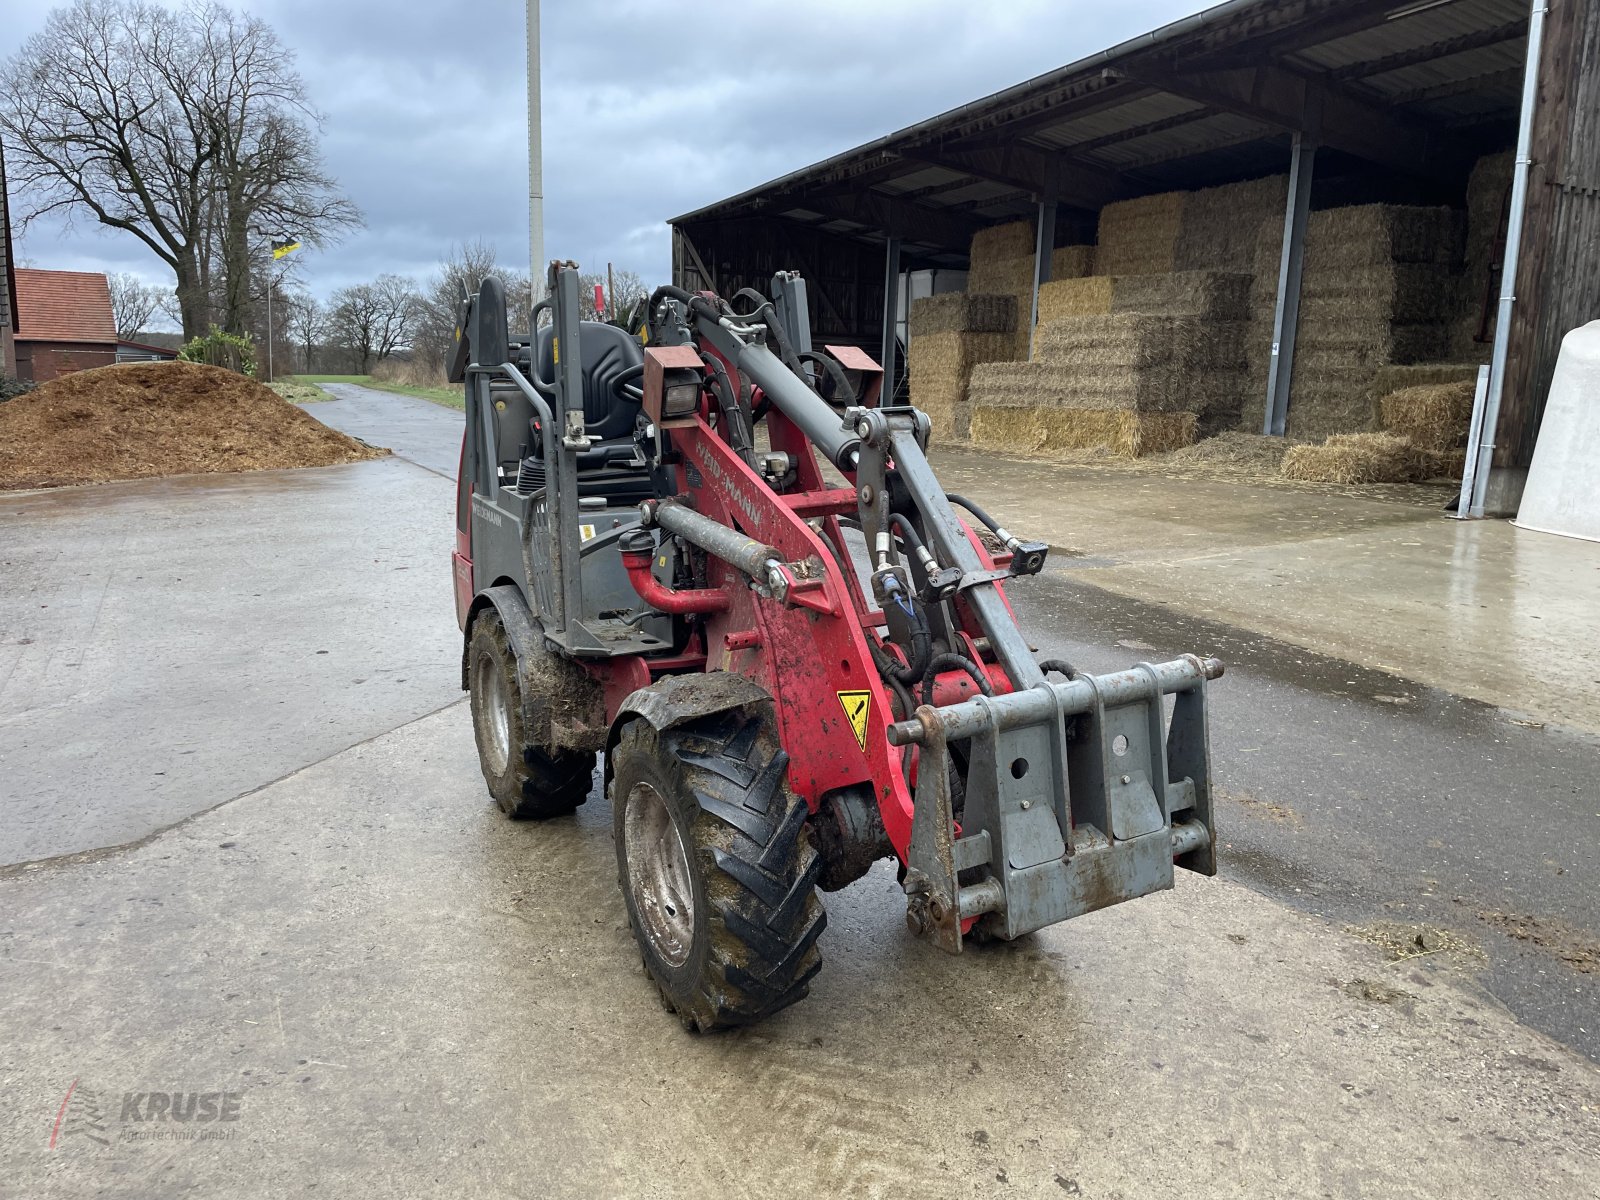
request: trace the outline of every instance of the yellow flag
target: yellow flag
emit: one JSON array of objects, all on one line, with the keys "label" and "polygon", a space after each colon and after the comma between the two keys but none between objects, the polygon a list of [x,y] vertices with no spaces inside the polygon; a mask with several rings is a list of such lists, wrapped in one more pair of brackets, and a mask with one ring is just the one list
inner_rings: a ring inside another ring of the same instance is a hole
[{"label": "yellow flag", "polygon": [[301,247],[301,242],[292,239],[281,242],[272,242],[272,255],[275,260],[283,258]]}]

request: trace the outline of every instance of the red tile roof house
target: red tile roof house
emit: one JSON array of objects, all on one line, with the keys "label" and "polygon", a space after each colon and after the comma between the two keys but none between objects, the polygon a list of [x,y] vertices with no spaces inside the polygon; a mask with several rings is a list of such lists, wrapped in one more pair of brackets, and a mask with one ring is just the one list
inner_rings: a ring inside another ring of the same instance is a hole
[{"label": "red tile roof house", "polygon": [[15,268],[17,302],[15,346],[18,377],[43,383],[74,371],[115,364],[118,340],[107,281],[104,274]]}]

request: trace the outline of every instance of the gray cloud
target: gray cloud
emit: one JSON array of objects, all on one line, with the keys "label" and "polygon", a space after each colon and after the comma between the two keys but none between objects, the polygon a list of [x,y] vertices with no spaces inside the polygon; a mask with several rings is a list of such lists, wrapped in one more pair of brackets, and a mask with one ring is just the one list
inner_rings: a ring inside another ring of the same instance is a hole
[{"label": "gray cloud", "polygon": [[[819,0],[810,4],[715,0],[672,6],[649,0],[546,0],[542,14],[546,252],[598,267],[608,260],[660,282],[669,268],[666,219],[1062,64],[1203,7],[1192,0],[1130,0],[1114,7],[1080,0],[1018,0],[979,6],[968,0]],[[328,166],[367,215],[368,228],[298,264],[305,282],[320,295],[387,270],[424,278],[451,243],[479,237],[496,245],[507,264],[524,265],[527,255],[527,174],[524,9],[510,0],[396,8],[331,0],[266,0],[250,6],[294,48],[314,102],[325,115],[323,146]],[[165,285],[162,267],[136,241],[81,220],[70,227],[41,223],[28,231],[18,254],[43,268],[135,271]],[[7,55],[42,24],[52,4],[11,0],[0,53]]]}]

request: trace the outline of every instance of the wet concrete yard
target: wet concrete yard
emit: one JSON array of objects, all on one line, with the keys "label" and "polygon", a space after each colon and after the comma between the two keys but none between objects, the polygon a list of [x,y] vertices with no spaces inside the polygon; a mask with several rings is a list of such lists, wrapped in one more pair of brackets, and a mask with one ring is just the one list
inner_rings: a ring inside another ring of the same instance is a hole
[{"label": "wet concrete yard", "polygon": [[125,843],[459,698],[459,651],[448,574],[438,569],[453,547],[451,485],[401,458],[342,467],[206,476],[0,496],[0,862],[14,863]]},{"label": "wet concrete yard", "polygon": [[[1173,496],[1069,479],[1049,512],[1007,498],[1008,467],[970,462],[971,488],[1018,530],[1091,551],[1013,589],[1020,615],[1039,647],[1099,671],[1188,649],[1222,654],[1231,670],[1212,693],[1224,874],[1001,946],[948,958],[905,933],[902,898],[886,865],[828,903],[823,970],[809,999],[754,1031],[690,1038],[658,1005],[625,927],[606,802],[597,792],[575,818],[534,826],[504,821],[482,789],[460,679],[447,564],[460,414],[397,396],[345,388],[313,414],[401,453],[387,461],[316,471],[0,497],[6,566],[0,585],[0,824],[9,865],[0,874],[0,1196],[204,1195],[875,1196],[1580,1196],[1600,1193],[1600,1071],[1600,1003],[1583,947],[1594,946],[1597,740],[1545,713],[1546,725],[1365,665],[1377,633],[1343,657],[1309,651],[1316,629],[1284,641],[1215,616],[1211,583],[1128,599],[1138,570],[1173,572],[1204,536],[1162,512]],[[1217,554],[1337,560],[1335,537],[1429,541],[1431,514],[1380,502],[1309,509],[1248,491],[1233,529],[1215,540]],[[236,1092],[239,1117],[208,1142],[160,1136],[198,1129],[126,1115],[129,1095]],[[1372,931],[1384,924],[1445,930],[1448,942],[1396,960]],[[1242,571],[1236,608],[1265,612],[1260,579]],[[1518,586],[1586,565],[1541,549],[1548,561]]]}]

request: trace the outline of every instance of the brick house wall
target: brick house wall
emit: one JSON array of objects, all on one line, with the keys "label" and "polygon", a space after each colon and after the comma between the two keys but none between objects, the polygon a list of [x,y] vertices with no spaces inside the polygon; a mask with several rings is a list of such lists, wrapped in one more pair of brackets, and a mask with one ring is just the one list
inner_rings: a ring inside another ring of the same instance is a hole
[{"label": "brick house wall", "polygon": [[116,348],[99,343],[35,342],[18,339],[16,343],[17,377],[43,383],[76,371],[112,365],[116,362]]}]

